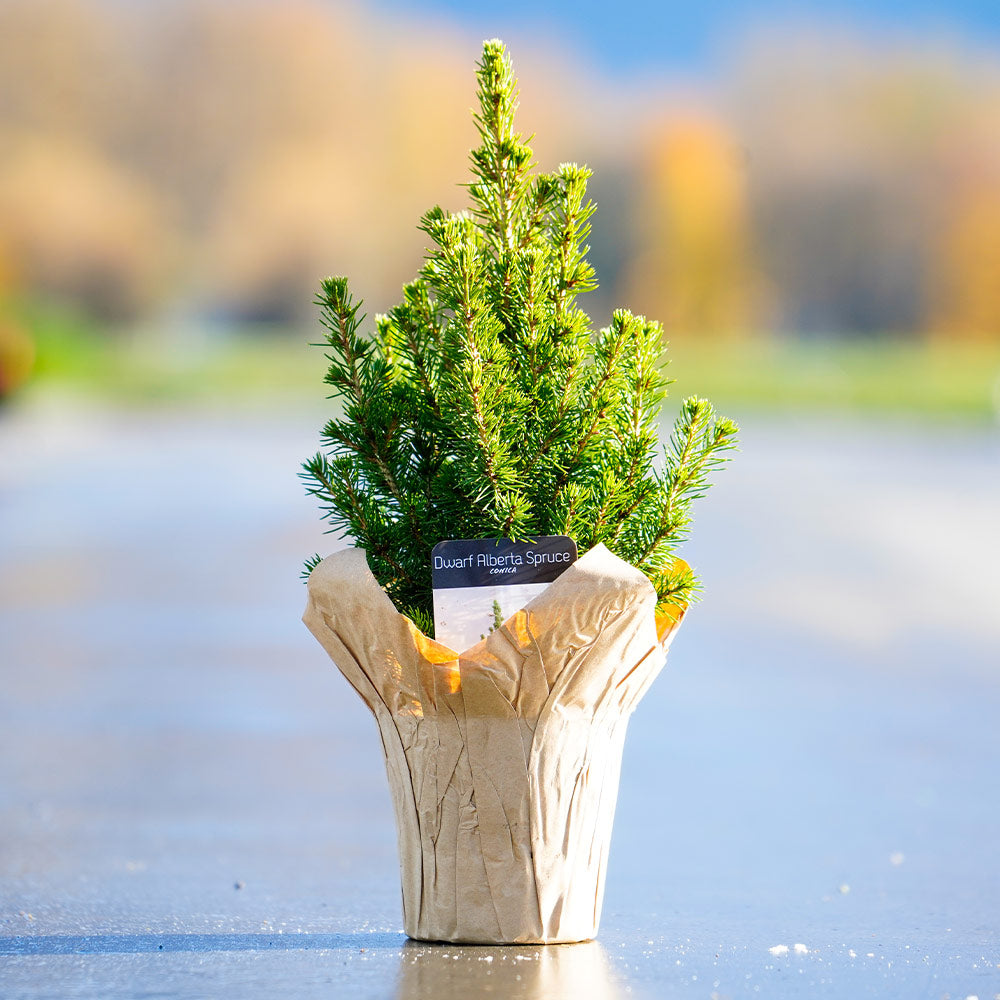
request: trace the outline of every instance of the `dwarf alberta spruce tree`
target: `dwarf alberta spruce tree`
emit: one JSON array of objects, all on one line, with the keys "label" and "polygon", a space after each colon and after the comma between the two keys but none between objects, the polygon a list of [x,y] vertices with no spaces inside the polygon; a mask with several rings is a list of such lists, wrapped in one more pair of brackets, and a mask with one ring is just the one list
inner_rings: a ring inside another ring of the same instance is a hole
[{"label": "dwarf alberta spruce tree", "polygon": [[325,279],[319,297],[330,365],[325,379],[342,405],[342,415],[329,421],[321,433],[324,449],[304,464],[304,478],[332,527],[366,550],[371,571],[397,606],[427,632],[432,628],[430,551],[438,541],[459,538],[572,536],[581,554],[600,542],[648,575],[662,603],[684,603],[697,589],[696,578],[674,555],[690,526],[692,503],[706,492],[710,474],[735,444],[736,425],[715,413],[708,400],[685,399],[661,462],[657,424],[669,381],[663,374],[663,333],[659,324],[621,309],[598,333],[576,301],[597,286],[586,243],[594,206],[586,197],[588,168],[564,163],[552,174],[534,173],[530,148],[513,127],[518,95],[510,61],[500,41],[485,42],[477,74],[479,147],[472,151],[471,213],[450,214],[435,206],[419,223],[432,244],[418,278],[404,287],[402,302],[375,320],[375,337],[362,336],[360,308],[343,277]]}]

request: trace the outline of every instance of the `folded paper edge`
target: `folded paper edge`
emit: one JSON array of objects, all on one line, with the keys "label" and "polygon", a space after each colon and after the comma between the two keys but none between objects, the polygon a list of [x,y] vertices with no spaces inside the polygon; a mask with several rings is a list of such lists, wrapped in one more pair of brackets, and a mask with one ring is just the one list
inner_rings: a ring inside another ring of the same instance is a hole
[{"label": "folded paper edge", "polygon": [[[488,642],[488,637],[461,651],[455,650],[422,632],[410,618],[400,612],[375,578],[368,564],[365,550],[357,547],[347,547],[330,554],[314,568],[308,579],[309,601],[302,621],[309,626],[307,619],[313,604],[313,599],[335,582],[343,584],[350,582],[369,591],[379,591],[375,601],[383,605],[385,612],[402,620],[425,656],[434,662],[443,663],[469,657],[472,651]],[[598,577],[628,579],[641,590],[655,591],[651,582],[639,569],[613,553],[601,542],[581,556],[540,594],[506,619],[505,626],[522,611],[543,609],[547,604],[566,599],[565,590],[581,585],[580,575],[592,582]],[[686,614],[687,604],[678,607],[676,615],[654,613],[659,644],[666,650]]]}]

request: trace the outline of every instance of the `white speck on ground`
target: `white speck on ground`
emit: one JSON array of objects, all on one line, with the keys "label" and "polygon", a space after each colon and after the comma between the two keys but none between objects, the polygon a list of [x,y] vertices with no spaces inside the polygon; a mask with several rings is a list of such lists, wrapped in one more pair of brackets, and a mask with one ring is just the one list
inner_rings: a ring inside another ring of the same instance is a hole
[{"label": "white speck on ground", "polygon": [[794,952],[801,955],[808,954],[809,950],[804,944],[800,943],[796,943],[793,947]]},{"label": "white speck on ground", "polygon": [[788,946],[783,944],[774,946],[769,949],[770,954],[776,957],[787,955],[789,952]]}]

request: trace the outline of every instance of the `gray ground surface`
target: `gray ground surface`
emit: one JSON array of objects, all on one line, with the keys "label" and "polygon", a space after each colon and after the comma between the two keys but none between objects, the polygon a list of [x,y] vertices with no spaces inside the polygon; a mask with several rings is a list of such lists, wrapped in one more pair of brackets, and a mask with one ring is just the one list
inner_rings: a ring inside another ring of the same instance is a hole
[{"label": "gray ground surface", "polygon": [[508,997],[1000,997],[1000,528],[1000,435],[994,430],[749,420],[742,452],[701,512],[687,556],[702,571],[709,597],[688,616],[665,670],[635,715],[627,744],[601,933],[596,943],[570,947],[493,949],[416,945],[403,939],[391,810],[375,724],[298,620],[305,598],[297,573],[302,556],[330,545],[295,479],[297,463],[315,447],[316,414],[216,416],[130,414],[38,406],[0,417],[0,997],[465,997],[486,993]]}]

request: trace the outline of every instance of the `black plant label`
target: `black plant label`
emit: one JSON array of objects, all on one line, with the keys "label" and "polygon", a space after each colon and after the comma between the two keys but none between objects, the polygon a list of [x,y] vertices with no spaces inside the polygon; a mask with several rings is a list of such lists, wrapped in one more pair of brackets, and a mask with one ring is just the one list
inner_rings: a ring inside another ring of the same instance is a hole
[{"label": "black plant label", "polygon": [[485,586],[546,583],[552,582],[577,559],[576,543],[566,535],[554,536],[540,536],[531,541],[513,541],[509,539],[451,540],[438,543],[432,550],[432,585],[434,589],[478,587]]},{"label": "black plant label", "polygon": [[491,631],[498,620],[505,620],[539,594],[577,559],[577,544],[567,536],[537,536],[529,541],[513,541],[509,539],[448,540],[439,543],[432,549],[432,579],[435,631],[438,641],[458,651],[468,648]]}]

